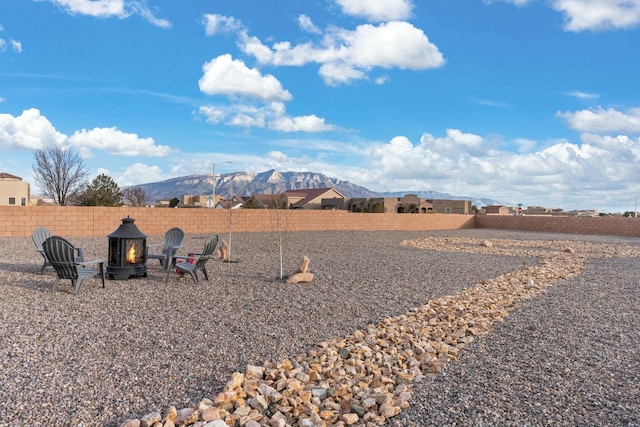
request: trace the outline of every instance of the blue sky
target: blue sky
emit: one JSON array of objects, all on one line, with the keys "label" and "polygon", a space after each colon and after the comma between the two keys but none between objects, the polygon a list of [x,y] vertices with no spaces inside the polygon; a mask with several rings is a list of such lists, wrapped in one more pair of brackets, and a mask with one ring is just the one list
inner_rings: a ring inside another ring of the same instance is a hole
[{"label": "blue sky", "polygon": [[211,173],[213,163],[217,173],[270,170],[319,172],[379,191],[430,190],[546,207],[620,212],[633,209],[640,189],[640,0],[413,0],[181,0],[10,0],[0,4],[0,170],[32,182],[33,151],[57,144],[77,148],[93,177],[104,172],[122,186],[158,181],[178,176]]}]

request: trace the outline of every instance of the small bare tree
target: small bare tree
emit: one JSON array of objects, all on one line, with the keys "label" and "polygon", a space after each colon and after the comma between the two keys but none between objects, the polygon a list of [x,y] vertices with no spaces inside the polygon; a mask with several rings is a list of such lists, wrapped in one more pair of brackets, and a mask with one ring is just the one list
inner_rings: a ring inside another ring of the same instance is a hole
[{"label": "small bare tree", "polygon": [[77,151],[70,147],[62,147],[57,145],[44,150],[36,150],[35,155],[35,162],[33,169],[35,180],[42,191],[42,197],[53,198],[56,203],[63,206],[68,204],[73,201],[78,199],[78,195],[87,185],[86,179],[89,173],[84,164]]},{"label": "small bare tree", "polygon": [[146,193],[142,187],[127,187],[122,190],[123,198],[134,207],[141,207],[146,205]]},{"label": "small bare tree", "polygon": [[279,253],[279,279],[285,279],[284,270],[284,256],[283,252],[284,244],[284,238],[288,228],[288,217],[287,212],[288,208],[287,204],[288,202],[286,194],[282,193],[276,195],[269,207],[273,213],[272,220],[273,227],[276,228]]}]

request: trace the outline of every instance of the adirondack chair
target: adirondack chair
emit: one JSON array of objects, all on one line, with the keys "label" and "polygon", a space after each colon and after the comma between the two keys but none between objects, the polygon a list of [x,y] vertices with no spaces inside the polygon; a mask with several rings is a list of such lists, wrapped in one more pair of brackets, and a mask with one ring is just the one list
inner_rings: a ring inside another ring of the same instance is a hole
[{"label": "adirondack chair", "polygon": [[[43,227],[38,227],[33,231],[32,235],[32,239],[36,247],[36,251],[43,257],[43,264],[39,273],[42,274],[46,268],[51,265],[44,252],[43,247],[43,242],[48,238],[52,236],[52,233],[47,229]],[[76,261],[83,261],[83,252],[81,247],[76,247],[74,248],[77,253],[76,257]]]},{"label": "adirondack chair", "polygon": [[75,289],[75,295],[77,295],[85,281],[94,277],[100,275],[103,288],[105,287],[104,261],[100,259],[89,261],[78,261],[75,256],[76,248],[67,240],[59,236],[51,236],[43,242],[42,247],[47,260],[57,273],[57,277],[53,285],[52,290],[54,293],[60,279],[69,279]]},{"label": "adirondack chair", "polygon": [[176,271],[181,274],[190,274],[193,278],[196,285],[199,283],[197,271],[201,271],[204,276],[205,280],[208,280],[208,274],[205,267],[206,263],[211,259],[218,243],[218,235],[213,235],[205,244],[202,252],[193,252],[188,255],[190,256],[173,256],[170,267],[167,271],[165,281],[167,281],[170,273],[175,268]]},{"label": "adirondack chair", "polygon": [[150,248],[161,245],[147,245],[146,256],[147,261],[150,259],[158,259],[161,266],[163,266],[165,270],[168,270],[170,264],[177,251],[181,246],[185,234],[183,230],[177,227],[168,230],[165,234],[163,243],[161,253],[151,253]]}]

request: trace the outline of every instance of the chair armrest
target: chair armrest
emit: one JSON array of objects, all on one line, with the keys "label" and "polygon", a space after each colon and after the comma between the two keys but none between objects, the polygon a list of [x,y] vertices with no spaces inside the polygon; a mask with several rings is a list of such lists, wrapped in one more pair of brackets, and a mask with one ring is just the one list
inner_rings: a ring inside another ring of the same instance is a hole
[{"label": "chair armrest", "polygon": [[79,262],[83,262],[84,260],[83,249],[80,247],[74,247],[77,253],[76,261]]},{"label": "chair armrest", "polygon": [[84,267],[85,267],[89,265],[102,264],[104,264],[104,260],[100,259],[94,259],[96,260],[82,261],[76,261],[76,264],[81,266]]}]

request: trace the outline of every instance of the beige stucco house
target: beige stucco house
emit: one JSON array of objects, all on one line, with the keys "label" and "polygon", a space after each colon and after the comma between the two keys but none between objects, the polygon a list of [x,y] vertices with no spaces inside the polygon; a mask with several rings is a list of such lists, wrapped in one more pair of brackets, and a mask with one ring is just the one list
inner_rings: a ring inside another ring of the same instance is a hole
[{"label": "beige stucco house", "polygon": [[335,202],[335,199],[345,199],[345,196],[334,188],[319,188],[315,189],[293,190],[284,191],[283,195],[287,198],[287,205],[290,209],[323,210],[323,199],[329,199]]},{"label": "beige stucco house", "polygon": [[30,198],[30,184],[21,180],[22,178],[6,173],[2,172],[0,174],[0,205],[7,206],[28,206]]},{"label": "beige stucco house", "polygon": [[433,204],[433,210],[438,213],[453,214],[472,214],[472,205],[470,200],[439,199],[432,199],[428,200]]},{"label": "beige stucco house", "polygon": [[483,206],[482,210],[485,214],[490,215],[511,215],[509,207],[502,205],[489,205],[484,207]]}]

